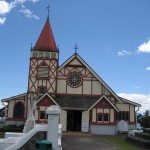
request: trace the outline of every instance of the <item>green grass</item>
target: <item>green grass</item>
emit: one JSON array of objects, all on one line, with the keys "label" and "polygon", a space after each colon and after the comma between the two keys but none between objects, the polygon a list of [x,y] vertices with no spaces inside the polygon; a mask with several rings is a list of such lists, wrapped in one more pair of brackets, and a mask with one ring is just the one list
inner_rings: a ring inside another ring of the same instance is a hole
[{"label": "green grass", "polygon": [[121,150],[145,150],[133,144],[126,141],[125,138],[126,137],[120,136],[103,136],[104,139],[109,143],[117,147]]}]

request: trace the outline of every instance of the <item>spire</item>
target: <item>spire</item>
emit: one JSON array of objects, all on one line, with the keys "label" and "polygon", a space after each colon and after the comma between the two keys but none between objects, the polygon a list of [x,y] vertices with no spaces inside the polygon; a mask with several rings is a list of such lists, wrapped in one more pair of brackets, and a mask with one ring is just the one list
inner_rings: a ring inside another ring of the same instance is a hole
[{"label": "spire", "polygon": [[33,49],[33,50],[42,51],[57,51],[57,47],[55,41],[52,30],[50,25],[49,18],[47,18],[46,22],[40,35]]}]

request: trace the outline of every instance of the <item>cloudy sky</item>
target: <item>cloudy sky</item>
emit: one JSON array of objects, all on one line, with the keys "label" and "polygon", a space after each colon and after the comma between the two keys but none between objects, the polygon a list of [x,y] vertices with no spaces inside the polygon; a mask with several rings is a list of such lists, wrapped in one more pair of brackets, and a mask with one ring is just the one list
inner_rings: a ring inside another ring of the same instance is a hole
[{"label": "cloudy sky", "polygon": [[118,95],[141,104],[142,106],[140,113],[150,108],[150,27],[150,0],[90,0],[75,0],[77,1],[66,0],[0,0],[0,49],[1,57],[0,62],[1,66],[0,83],[0,99],[1,99],[23,93],[27,91],[28,77],[28,72],[30,49],[35,43],[45,23],[48,13],[46,7],[50,4],[50,20],[56,42],[60,50],[60,65],[74,53],[74,46],[76,42],[79,48],[78,53],[95,71]]}]

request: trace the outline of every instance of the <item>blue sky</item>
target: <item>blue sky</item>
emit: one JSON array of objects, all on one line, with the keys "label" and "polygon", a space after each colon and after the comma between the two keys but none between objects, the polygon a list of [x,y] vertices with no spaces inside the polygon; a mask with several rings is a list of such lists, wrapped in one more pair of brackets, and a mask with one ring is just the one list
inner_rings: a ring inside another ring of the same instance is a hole
[{"label": "blue sky", "polygon": [[0,49],[1,57],[0,62],[1,66],[0,83],[0,99],[1,99],[23,93],[27,91],[29,59],[31,44],[34,46],[46,20],[47,16],[47,11],[46,7],[50,4],[50,20],[56,42],[60,50],[60,65],[74,53],[74,46],[76,42],[79,48],[78,53],[95,71],[117,94],[121,96],[142,104],[141,112],[147,109],[150,109],[150,18],[150,0],[81,0],[34,0],[0,0]]}]

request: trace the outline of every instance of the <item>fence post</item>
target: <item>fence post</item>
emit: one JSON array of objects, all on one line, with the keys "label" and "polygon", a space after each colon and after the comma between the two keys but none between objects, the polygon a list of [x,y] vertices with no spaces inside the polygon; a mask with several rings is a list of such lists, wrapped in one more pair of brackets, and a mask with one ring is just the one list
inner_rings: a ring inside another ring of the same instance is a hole
[{"label": "fence post", "polygon": [[47,140],[52,142],[52,145],[54,150],[58,150],[59,149],[58,146],[58,130],[59,118],[61,111],[59,107],[55,105],[51,105],[46,111],[46,113],[48,116],[48,129],[47,136]]}]

